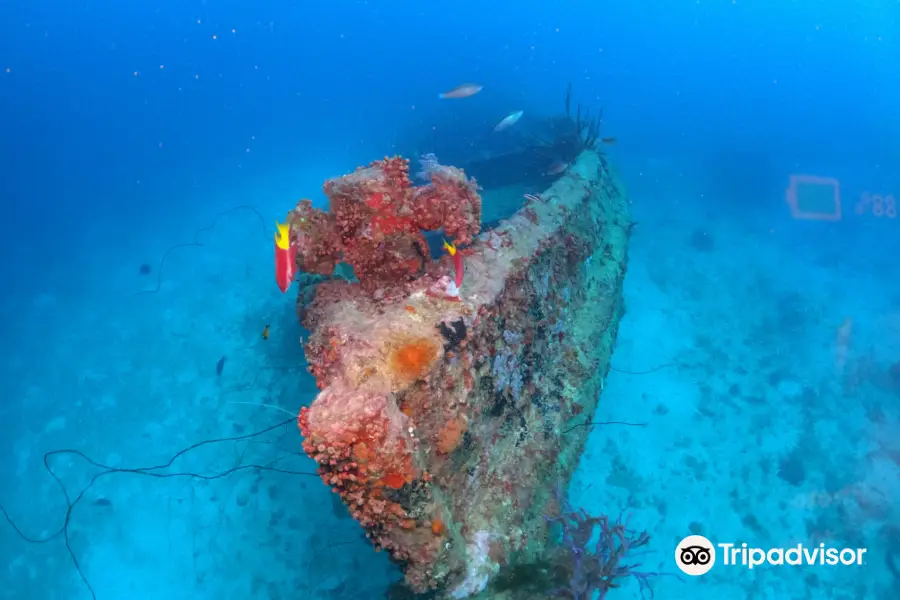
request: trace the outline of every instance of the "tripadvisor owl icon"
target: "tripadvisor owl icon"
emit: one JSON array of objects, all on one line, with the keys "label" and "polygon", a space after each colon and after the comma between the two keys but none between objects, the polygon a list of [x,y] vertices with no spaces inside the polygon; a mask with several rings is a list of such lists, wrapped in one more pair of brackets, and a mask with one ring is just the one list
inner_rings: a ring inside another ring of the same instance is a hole
[{"label": "tripadvisor owl icon", "polygon": [[680,570],[689,576],[699,576],[707,573],[715,563],[716,557],[715,548],[712,542],[703,536],[692,535],[683,539],[677,546],[675,552],[675,561]]}]

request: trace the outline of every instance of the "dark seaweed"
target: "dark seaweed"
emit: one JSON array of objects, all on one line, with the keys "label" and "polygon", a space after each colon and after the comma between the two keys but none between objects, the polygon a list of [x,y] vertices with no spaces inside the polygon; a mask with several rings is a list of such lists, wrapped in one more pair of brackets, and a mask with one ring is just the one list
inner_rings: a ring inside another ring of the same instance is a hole
[{"label": "dark seaweed", "polygon": [[493,417],[498,417],[503,415],[506,409],[507,403],[505,395],[503,392],[497,391],[493,393],[493,401],[488,410],[488,414]]},{"label": "dark seaweed", "polygon": [[[556,596],[573,600],[590,600],[597,591],[598,599],[602,600],[610,590],[618,586],[622,578],[633,577],[638,581],[642,597],[650,589],[648,580],[659,574],[639,571],[639,563],[626,564],[626,560],[634,558],[633,550],[647,545],[651,539],[646,532],[635,532],[627,528],[627,522],[620,517],[614,521],[605,515],[592,517],[582,509],[577,510],[567,507],[559,517],[546,519],[561,528],[560,553],[557,558],[557,564],[567,572],[566,585],[556,590]],[[599,538],[594,546],[590,543],[599,527]]]},{"label": "dark seaweed", "polygon": [[558,517],[544,516],[557,533],[549,554],[536,563],[503,567],[491,586],[495,592],[526,591],[528,597],[561,598],[572,600],[606,599],[609,591],[618,587],[625,578],[632,577],[639,583],[641,598],[652,598],[651,580],[657,576],[670,575],[682,580],[676,575],[639,570],[640,564],[633,562],[637,557],[634,550],[646,547],[650,539],[646,532],[636,532],[628,528],[627,523],[621,516],[614,520],[605,515],[591,516],[583,510],[574,509],[561,500],[562,512]]},{"label": "dark seaweed", "polygon": [[467,337],[467,330],[464,320],[462,318],[451,322],[449,327],[446,322],[441,322],[438,327],[446,342],[444,346],[445,351],[455,350],[459,348],[461,342]]}]

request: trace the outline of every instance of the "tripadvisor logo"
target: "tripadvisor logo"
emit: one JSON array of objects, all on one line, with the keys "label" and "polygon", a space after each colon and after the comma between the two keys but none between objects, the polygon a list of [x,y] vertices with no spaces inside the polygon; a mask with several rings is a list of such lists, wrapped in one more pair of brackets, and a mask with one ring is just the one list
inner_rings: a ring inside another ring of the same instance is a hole
[{"label": "tripadvisor logo", "polygon": [[677,565],[686,575],[697,576],[707,573],[714,565],[716,561],[716,550],[712,542],[703,536],[692,535],[683,539],[676,548],[675,559]]},{"label": "tripadvisor logo", "polygon": [[723,564],[745,566],[749,569],[765,564],[798,566],[803,565],[823,565],[834,566],[839,564],[847,566],[863,564],[863,558],[868,549],[862,548],[846,548],[840,549],[826,546],[822,542],[818,546],[808,547],[801,544],[787,548],[774,548],[767,550],[750,547],[743,542],[739,547],[734,544],[717,544],[723,551]]},{"label": "tripadvisor logo", "polygon": [[826,547],[824,542],[812,547],[801,544],[787,548],[775,548],[765,549],[748,546],[748,544],[723,543],[715,544],[703,536],[692,535],[685,538],[676,546],[675,557],[677,566],[687,575],[696,576],[705,574],[716,564],[718,556],[723,566],[741,566],[751,570],[762,565],[781,566],[811,566],[818,565],[831,566],[842,565],[847,566],[864,564],[865,548],[842,548]]}]

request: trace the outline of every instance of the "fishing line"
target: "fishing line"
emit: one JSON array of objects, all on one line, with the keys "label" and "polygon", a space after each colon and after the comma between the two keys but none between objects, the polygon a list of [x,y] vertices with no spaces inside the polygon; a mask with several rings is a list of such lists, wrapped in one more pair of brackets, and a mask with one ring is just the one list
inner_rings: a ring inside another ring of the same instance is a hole
[{"label": "fishing line", "polygon": [[[47,452],[43,458],[44,467],[60,487],[67,506],[64,522],[55,532],[44,538],[35,538],[28,535],[19,527],[1,502],[0,511],[6,521],[23,541],[33,544],[44,544],[63,536],[67,551],[77,572],[90,594],[93,600],[98,600],[94,590],[83,571],[77,557],[70,544],[69,529],[74,509],[84,497],[85,493],[99,480],[109,475],[125,473],[163,479],[180,477],[210,481],[223,478],[239,471],[272,472],[290,475],[297,475],[319,477],[318,473],[302,472],[278,468],[271,465],[287,457],[283,456],[266,465],[249,464],[236,466],[221,472],[210,474],[187,472],[162,473],[158,472],[168,468],[179,458],[192,451],[203,446],[228,442],[237,442],[258,437],[289,424],[295,424],[297,419],[293,417],[261,430],[244,435],[209,439],[191,445],[177,452],[165,463],[146,467],[128,468],[116,468],[99,463],[77,449],[63,449]],[[72,455],[80,458],[89,464],[102,470],[91,478],[88,484],[74,497],[53,469],[50,463],[52,458],[64,455]],[[303,455],[302,451],[288,455]]]},{"label": "fishing line", "polygon": [[[43,466],[59,487],[66,502],[66,511],[62,525],[54,532],[42,538],[32,537],[25,533],[0,501],[0,513],[8,524],[23,541],[32,544],[44,544],[62,537],[68,554],[80,578],[94,600],[98,600],[96,594],[85,574],[70,542],[69,529],[74,509],[83,499],[88,490],[98,481],[107,476],[117,474],[130,474],[151,477],[157,479],[182,478],[210,481],[223,478],[240,471],[271,472],[292,475],[319,477],[318,473],[302,472],[278,468],[271,465],[291,456],[306,456],[301,451],[280,457],[265,465],[249,464],[236,466],[227,470],[211,474],[188,472],[160,472],[170,467],[179,458],[192,451],[204,446],[229,442],[237,442],[253,439],[289,424],[297,423],[293,416],[276,424],[252,433],[236,436],[207,439],[177,451],[167,462],[153,466],[130,468],[117,468],[102,464],[78,450],[69,448],[50,451],[43,455]],[[205,245],[201,238],[204,233],[213,230],[224,217],[236,212],[246,210],[252,211],[259,220],[264,238],[268,239],[269,235],[263,216],[256,208],[248,205],[239,205],[218,213],[210,224],[195,230],[193,241],[172,245],[164,252],[157,266],[156,284],[153,289],[139,290],[132,295],[156,294],[160,291],[165,264],[171,254],[180,248],[201,247]],[[51,462],[56,456],[77,456],[90,465],[102,470],[92,476],[87,484],[74,496],[53,469]],[[261,370],[291,370],[302,365],[286,367],[264,367],[257,371],[252,384],[225,391],[230,392],[251,389],[256,383]]]},{"label": "fishing line", "polygon": [[203,247],[204,243],[200,239],[201,234],[215,228],[221,218],[240,210],[249,210],[256,214],[260,222],[264,238],[268,239],[269,233],[265,224],[265,219],[257,209],[248,205],[240,205],[226,210],[217,214],[213,221],[209,224],[196,230],[194,234],[194,240],[191,242],[180,243],[170,246],[164,253],[157,267],[156,280],[156,284],[155,288],[134,292],[134,296],[149,294],[155,294],[160,291],[161,285],[163,268],[169,256],[172,252],[181,248],[198,247]]},{"label": "fishing line", "polygon": [[605,421],[591,422],[587,422],[574,425],[563,431],[563,435],[579,427],[589,427],[601,425],[618,425],[638,427],[644,427],[649,424],[643,422],[639,422]]},{"label": "fishing line", "polygon": [[291,412],[284,408],[268,403],[235,401],[231,401],[227,404],[244,405],[266,408],[274,410],[288,414],[295,418]]},{"label": "fishing line", "polygon": [[[588,427],[608,425],[616,425],[636,427],[645,427],[649,424],[645,422],[604,421],[599,421],[595,422],[589,421],[571,426],[562,432],[563,435],[580,427]],[[672,366],[676,366],[680,363],[673,362],[663,364],[651,369],[643,371],[634,371],[619,369],[610,365],[610,370],[620,373],[631,375],[644,375],[653,373]]]},{"label": "fishing line", "polygon": [[[238,392],[243,392],[257,389],[259,382],[260,375],[265,371],[294,371],[304,369],[305,361],[294,364],[274,365],[262,366],[256,369],[254,377],[250,383],[238,385],[227,389],[222,392],[223,395]],[[303,353],[299,352],[282,356],[281,358],[303,357]]]},{"label": "fishing line", "polygon": [[[290,418],[260,430],[248,434],[203,440],[178,451],[165,463],[146,467],[118,468],[102,464],[76,449],[59,449],[45,453],[43,457],[44,468],[59,486],[67,506],[63,523],[56,531],[43,538],[31,537],[23,531],[0,501],[0,512],[8,524],[23,541],[32,544],[44,544],[62,537],[68,554],[80,578],[94,600],[98,600],[95,591],[84,573],[70,542],[69,529],[74,509],[83,499],[88,490],[98,481],[107,476],[117,474],[132,474],[158,479],[183,478],[211,481],[223,478],[240,471],[271,472],[289,475],[319,477],[318,473],[294,471],[271,466],[287,457],[305,455],[301,452],[291,453],[276,459],[265,465],[251,464],[239,465],[223,471],[211,474],[188,472],[158,472],[169,468],[176,460],[190,452],[204,446],[229,442],[237,442],[254,439],[289,424],[297,423],[293,414]],[[90,465],[102,470],[94,474],[86,486],[74,497],[50,464],[54,457],[66,455],[79,457]],[[645,427],[647,423],[615,421],[589,421],[572,426],[561,433],[565,434],[580,427],[590,427],[602,425],[615,425]],[[252,383],[223,392],[245,391],[254,387],[262,370],[296,369],[302,365],[266,366],[258,369]],[[649,371],[635,372],[612,369],[617,371],[632,374],[645,374],[655,372],[675,363],[667,363]],[[235,404],[244,404],[266,408],[283,408],[259,403],[229,402]]]},{"label": "fishing line", "polygon": [[634,371],[619,369],[613,366],[610,366],[610,370],[620,373],[630,375],[642,375],[651,374],[672,366],[681,366],[676,362],[669,363],[665,363],[649,370],[641,371]]}]

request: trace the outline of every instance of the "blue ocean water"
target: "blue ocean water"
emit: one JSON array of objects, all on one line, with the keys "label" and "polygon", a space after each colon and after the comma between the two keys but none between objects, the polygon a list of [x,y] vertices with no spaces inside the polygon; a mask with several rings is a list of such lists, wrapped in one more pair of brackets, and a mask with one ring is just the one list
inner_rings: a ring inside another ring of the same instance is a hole
[{"label": "blue ocean water", "polygon": [[[591,511],[615,513],[628,507],[653,537],[654,562],[672,572],[675,545],[687,534],[763,548],[815,545],[868,548],[863,566],[718,569],[705,578],[655,580],[655,598],[817,598],[886,600],[900,597],[900,283],[900,220],[892,208],[900,194],[900,3],[894,0],[843,3],[703,0],[539,3],[421,2],[256,3],[231,1],[81,2],[6,0],[0,10],[0,287],[0,505],[0,599],[379,598],[399,573],[371,548],[328,489],[313,475],[291,416],[317,393],[303,361],[293,300],[272,283],[272,226],[303,196],[322,204],[321,182],[385,155],[478,152],[490,129],[506,115],[522,109],[521,127],[561,112],[569,83],[578,102],[604,112],[604,132],[617,140],[606,149],[632,198],[636,221],[625,292],[628,309],[598,418],[649,423],[647,428],[596,428],[570,490],[571,501]],[[457,101],[437,96],[465,81],[484,85],[480,94]],[[176,457],[171,470],[132,471],[166,463],[183,447],[224,436]],[[229,474],[213,479],[165,475],[175,473]],[[283,471],[239,470],[245,464],[266,464]],[[610,598],[641,597],[627,585]],[[270,436],[241,438],[272,425]]]}]

